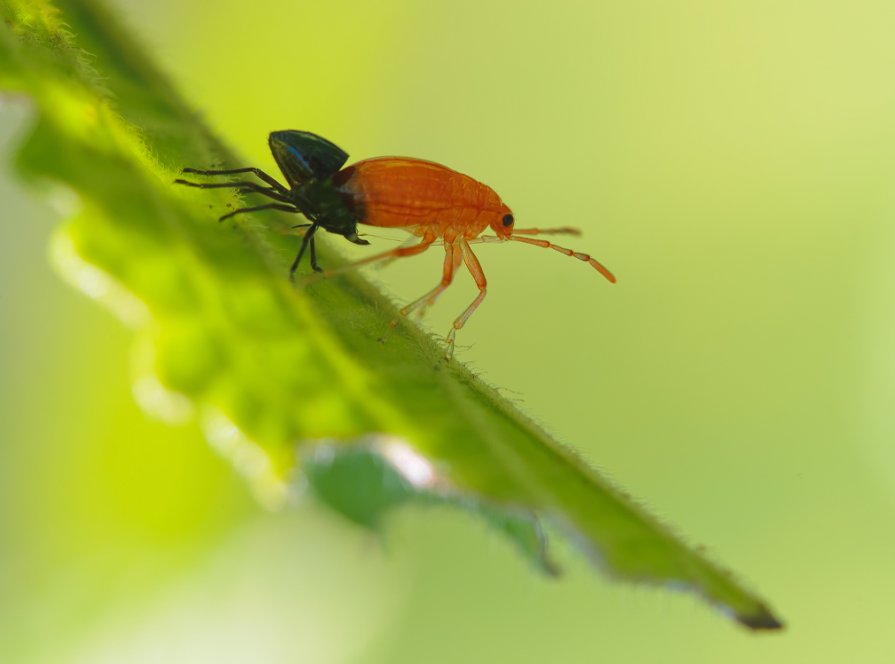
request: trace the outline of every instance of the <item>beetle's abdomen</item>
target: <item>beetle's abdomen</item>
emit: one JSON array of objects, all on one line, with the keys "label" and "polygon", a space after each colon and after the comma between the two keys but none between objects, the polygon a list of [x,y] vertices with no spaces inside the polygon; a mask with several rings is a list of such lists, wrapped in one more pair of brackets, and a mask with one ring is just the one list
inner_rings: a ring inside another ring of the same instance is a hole
[{"label": "beetle's abdomen", "polygon": [[452,227],[459,231],[466,230],[471,226],[487,225],[487,217],[502,210],[501,200],[491,188],[465,175],[436,163],[411,158],[383,157],[358,162],[340,172],[335,179],[341,191],[353,198],[359,211],[359,222],[382,227],[438,226],[434,230],[440,234]]}]

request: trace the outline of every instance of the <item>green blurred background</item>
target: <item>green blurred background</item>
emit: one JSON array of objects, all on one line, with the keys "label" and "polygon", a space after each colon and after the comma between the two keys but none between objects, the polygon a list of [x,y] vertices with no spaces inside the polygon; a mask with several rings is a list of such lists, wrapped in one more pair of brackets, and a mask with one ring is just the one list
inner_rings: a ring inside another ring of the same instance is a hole
[{"label": "green blurred background", "polygon": [[[895,6],[890,2],[498,2],[201,2],[117,0],[114,6],[208,122],[254,165],[273,169],[264,138],[273,128],[314,130],[349,150],[354,158],[401,153],[440,161],[486,181],[512,206],[520,226],[579,225],[586,234],[567,243],[597,256],[620,277],[614,288],[578,262],[523,245],[483,246],[478,252],[490,281],[489,297],[461,335],[459,355],[607,474],[763,594],[789,624],[783,634],[750,635],[685,595],[618,584],[596,576],[569,546],[558,547],[568,573],[557,582],[541,578],[499,537],[462,512],[415,508],[394,514],[385,546],[309,502],[288,513],[267,514],[254,503],[241,479],[204,443],[195,424],[175,427],[145,419],[130,396],[130,333],[112,316],[61,282],[46,259],[57,212],[15,182],[8,159],[31,122],[26,103],[1,99],[0,345],[0,661],[33,663],[268,662],[274,663],[625,662],[892,662],[895,458],[895,223]],[[371,273],[403,301],[439,279],[440,258],[424,255]],[[476,292],[465,274],[433,311],[429,323],[440,333]]]}]

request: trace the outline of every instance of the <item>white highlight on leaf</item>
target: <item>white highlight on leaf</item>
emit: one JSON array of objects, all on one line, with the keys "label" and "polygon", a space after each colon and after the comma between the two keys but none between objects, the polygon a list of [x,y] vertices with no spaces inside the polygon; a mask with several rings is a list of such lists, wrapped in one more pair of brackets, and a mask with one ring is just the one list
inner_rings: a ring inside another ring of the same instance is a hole
[{"label": "white highlight on leaf", "polygon": [[58,182],[55,182],[49,185],[49,190],[46,199],[50,206],[62,217],[72,217],[79,211],[81,198],[73,189]]},{"label": "white highlight on leaf", "polygon": [[[299,448],[306,450],[301,454],[306,460],[322,464],[331,464],[339,453],[355,449],[366,449],[377,454],[393,468],[396,472],[416,489],[445,488],[445,479],[432,462],[414,449],[404,438],[388,434],[378,433],[366,435],[347,441],[331,438],[303,440]],[[306,487],[304,479],[299,476],[296,486],[303,491]]]},{"label": "white highlight on leaf", "polygon": [[150,318],[148,309],[143,302],[105,272],[86,262],[79,256],[69,237],[64,231],[54,234],[50,248],[50,258],[62,276],[75,287],[90,297],[107,305],[125,325],[134,328],[145,325]]},{"label": "white highlight on leaf", "polygon": [[138,336],[133,348],[132,361],[132,372],[134,377],[132,391],[134,398],[143,411],[150,416],[174,425],[183,424],[191,420],[195,413],[194,403],[185,395],[167,388],[159,379],[155,372],[156,363],[154,346],[150,335],[145,333]]},{"label": "white highlight on leaf", "polygon": [[166,389],[154,374],[147,374],[135,379],[132,390],[134,397],[139,406],[148,414],[172,425],[184,424],[190,420],[194,413],[193,405],[189,398],[182,394]]},{"label": "white highlight on leaf", "polygon": [[428,489],[434,487],[438,484],[438,475],[435,468],[431,462],[420,454],[400,438],[391,436],[381,435],[376,437],[374,445],[378,452],[413,486],[420,489]]},{"label": "white highlight on leaf", "polygon": [[233,465],[248,481],[260,503],[269,509],[277,509],[283,507],[291,497],[288,484],[276,474],[268,454],[256,443],[250,439],[228,418],[218,411],[205,416],[203,424],[205,434],[212,447]]}]

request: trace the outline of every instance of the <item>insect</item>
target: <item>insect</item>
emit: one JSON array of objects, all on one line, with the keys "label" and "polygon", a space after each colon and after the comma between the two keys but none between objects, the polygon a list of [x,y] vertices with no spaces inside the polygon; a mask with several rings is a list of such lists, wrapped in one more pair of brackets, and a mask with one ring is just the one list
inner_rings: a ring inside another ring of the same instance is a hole
[{"label": "insect", "polygon": [[[456,335],[483,301],[487,292],[487,280],[471,244],[513,241],[551,249],[589,264],[613,284],[616,280],[612,273],[592,257],[531,236],[550,234],[581,234],[574,227],[516,229],[513,213],[490,187],[450,168],[430,161],[401,157],[369,158],[344,167],[349,155],[326,139],[309,132],[286,129],[269,134],[269,146],[288,186],[284,185],[260,169],[251,167],[222,170],[183,169],[183,173],[211,176],[254,174],[260,181],[193,182],[179,179],[175,183],[202,188],[236,188],[242,193],[258,193],[276,202],[237,209],[220,217],[221,221],[239,214],[269,209],[301,214],[309,221],[294,228],[307,228],[289,274],[292,280],[305,252],[309,251],[311,269],[329,276],[367,264],[419,254],[440,243],[445,252],[441,280],[435,287],[399,311],[404,316],[432,305],[450,285],[462,261],[478,286],[478,295],[455,320],[447,336],[448,354],[452,354]],[[322,270],[316,261],[315,234],[321,229],[360,245],[370,244],[358,236],[358,223],[376,227],[401,228],[420,239],[416,244],[394,248],[334,269]],[[481,235],[489,228],[495,235]]]}]

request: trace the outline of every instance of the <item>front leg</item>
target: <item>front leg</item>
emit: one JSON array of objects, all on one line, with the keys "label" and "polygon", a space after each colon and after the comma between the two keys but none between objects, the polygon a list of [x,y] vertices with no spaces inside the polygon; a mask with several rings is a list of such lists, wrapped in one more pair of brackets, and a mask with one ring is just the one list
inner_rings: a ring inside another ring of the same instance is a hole
[{"label": "front leg", "polygon": [[473,301],[453,323],[452,327],[447,336],[448,350],[447,357],[452,358],[454,350],[456,334],[465,324],[485,298],[487,291],[487,281],[481,266],[477,258],[466,239],[460,237],[459,242],[464,262],[474,279],[480,293]]},{"label": "front leg", "polygon": [[186,167],[182,169],[182,173],[197,174],[209,176],[228,175],[233,174],[252,173],[278,191],[283,194],[288,194],[289,190],[267,173],[256,167],[248,167],[232,169],[214,170],[205,170]]}]

